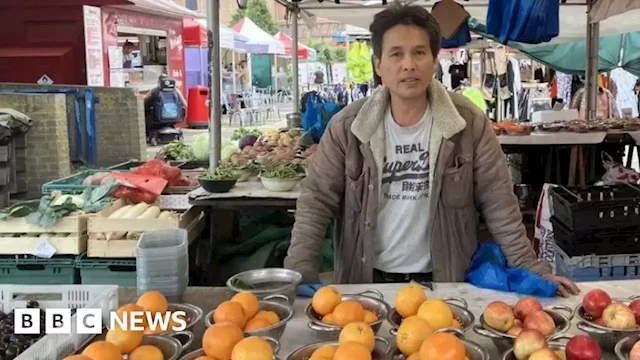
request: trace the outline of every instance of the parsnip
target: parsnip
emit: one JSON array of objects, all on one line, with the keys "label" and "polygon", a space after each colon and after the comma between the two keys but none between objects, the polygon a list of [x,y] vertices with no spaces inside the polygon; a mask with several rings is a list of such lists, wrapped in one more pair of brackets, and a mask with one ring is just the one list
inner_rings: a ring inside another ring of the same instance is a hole
[{"label": "parsnip", "polygon": [[175,213],[171,211],[165,211],[167,210],[163,211],[162,211],[158,217],[158,219],[170,219],[174,218],[176,214]]},{"label": "parsnip", "polygon": [[[149,208],[149,205],[145,203],[138,203],[123,214],[123,215],[117,218],[128,219],[135,219],[143,213]],[[126,236],[126,232],[113,232],[106,234],[106,239],[107,241],[111,240],[120,239]]]},{"label": "parsnip", "polygon": [[[151,206],[143,213],[136,219],[154,219],[158,218],[161,212],[160,208],[156,206]],[[141,232],[128,232],[126,238],[130,240],[138,239],[140,236]]]},{"label": "parsnip", "polygon": [[[107,218],[112,219],[121,218],[130,210],[135,206],[132,205],[126,205],[118,208],[110,214]],[[103,240],[107,238],[108,233],[100,233],[95,237],[98,239]]]}]

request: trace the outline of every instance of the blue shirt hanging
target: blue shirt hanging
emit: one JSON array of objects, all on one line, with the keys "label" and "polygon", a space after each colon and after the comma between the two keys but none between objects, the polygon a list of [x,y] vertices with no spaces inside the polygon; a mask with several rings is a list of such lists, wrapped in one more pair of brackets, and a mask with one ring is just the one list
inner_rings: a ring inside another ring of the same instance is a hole
[{"label": "blue shirt hanging", "polygon": [[505,44],[509,41],[513,41],[531,44],[538,44],[549,41],[559,35],[559,1],[555,0],[490,0],[487,13],[487,32],[492,35],[498,38],[501,43]]}]

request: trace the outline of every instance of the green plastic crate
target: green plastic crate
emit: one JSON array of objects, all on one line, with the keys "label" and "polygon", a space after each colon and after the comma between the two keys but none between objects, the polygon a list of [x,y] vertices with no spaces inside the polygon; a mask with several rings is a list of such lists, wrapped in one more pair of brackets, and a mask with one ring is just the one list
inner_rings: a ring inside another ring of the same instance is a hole
[{"label": "green plastic crate", "polygon": [[8,257],[4,256],[0,258],[0,284],[44,285],[61,284],[76,284],[79,280],[75,257],[69,256],[60,256],[49,259],[39,258],[33,256],[23,257]]},{"label": "green plastic crate", "polygon": [[81,284],[96,285],[108,285],[131,286],[136,286],[136,258],[88,258],[84,253],[77,258],[76,265],[80,272],[80,276]]},{"label": "green plastic crate", "polygon": [[[60,191],[65,194],[81,194],[86,188],[93,189],[99,187],[98,185],[86,186],[82,185],[82,183],[87,177],[100,172],[110,172],[111,170],[100,169],[98,170],[84,170],[70,176],[48,182],[42,185],[42,195],[49,194],[53,191]],[[130,170],[117,170],[123,172],[127,172]]]}]

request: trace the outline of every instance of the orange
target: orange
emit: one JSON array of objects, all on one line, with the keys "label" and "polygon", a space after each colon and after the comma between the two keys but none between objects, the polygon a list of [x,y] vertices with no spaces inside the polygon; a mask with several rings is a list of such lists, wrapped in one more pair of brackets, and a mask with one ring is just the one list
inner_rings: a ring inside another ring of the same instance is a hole
[{"label": "orange", "polygon": [[144,345],[137,348],[132,352],[128,356],[128,360],[164,360],[164,356],[161,350],[154,346],[150,345]]},{"label": "orange", "polygon": [[200,356],[194,359],[195,360],[217,360],[211,357],[205,356],[204,356]]},{"label": "orange", "polygon": [[252,318],[256,319],[260,318],[268,320],[271,325],[274,325],[280,322],[280,318],[279,318],[278,314],[273,311],[269,311],[261,310]]},{"label": "orange", "polygon": [[466,356],[465,352],[465,348],[461,340],[449,333],[435,333],[427,337],[421,347],[419,352],[420,356],[420,360],[464,360]]},{"label": "orange", "polygon": [[322,317],[321,321],[324,323],[332,325],[336,324],[335,323],[335,319],[333,313],[330,313]]},{"label": "orange", "polygon": [[420,360],[419,353],[415,353],[406,358],[406,360]]},{"label": "orange", "polygon": [[396,311],[404,318],[417,314],[420,306],[423,302],[427,300],[427,297],[422,287],[416,284],[407,284],[400,289],[396,297],[395,306]]},{"label": "orange", "polygon": [[237,325],[243,329],[247,321],[247,317],[244,311],[243,307],[240,303],[232,301],[225,301],[218,306],[215,310],[213,315],[213,319],[214,323],[220,323],[229,322],[233,323]]},{"label": "orange", "polygon": [[426,321],[434,331],[451,326],[453,322],[453,314],[447,303],[439,299],[430,299],[422,303],[419,308],[417,316]]},{"label": "orange", "polygon": [[250,319],[258,312],[259,308],[259,302],[257,298],[253,293],[249,292],[239,292],[230,299],[241,304],[245,312],[246,317]]},{"label": "orange", "polygon": [[66,360],[92,360],[92,359],[86,356],[82,355],[72,355],[65,358],[63,359]]},{"label": "orange", "polygon": [[[136,304],[132,303],[128,304],[126,304],[120,307],[116,312],[117,316],[121,319],[129,318],[130,317],[129,313],[133,312],[137,312],[144,311],[144,309],[140,306]],[[143,318],[143,321],[142,325],[146,327],[146,314]]]},{"label": "orange", "polygon": [[216,323],[207,329],[204,334],[202,340],[202,347],[206,355],[214,358],[218,360],[229,360],[234,346],[244,338],[244,335],[241,328],[232,323]]},{"label": "orange", "polygon": [[260,337],[253,336],[241,340],[233,349],[231,359],[234,360],[272,360],[274,355],[272,347],[267,341]]},{"label": "orange", "polygon": [[253,331],[266,328],[272,326],[271,322],[265,318],[253,318],[248,321],[244,329],[244,331]]},{"label": "orange", "polygon": [[337,349],[337,346],[329,345],[324,345],[314,351],[312,355],[309,359],[310,360],[323,360],[327,359],[329,360],[333,359]]},{"label": "orange", "polygon": [[427,336],[431,335],[434,332],[427,322],[415,315],[404,319],[398,329],[396,336],[396,345],[401,352],[406,356],[408,356],[419,352],[421,346]]},{"label": "orange", "polygon": [[370,351],[365,345],[355,342],[352,342],[339,345],[332,360],[372,360],[372,356]]},{"label": "orange", "polygon": [[343,344],[351,342],[355,342],[360,343],[364,345],[368,348],[370,352],[374,350],[375,344],[375,333],[367,323],[361,322],[354,322],[346,325],[341,331],[339,335],[339,344]]},{"label": "orange", "polygon": [[113,344],[117,346],[123,354],[128,354],[138,347],[142,342],[144,333],[139,331],[124,330],[118,327],[108,331],[105,338],[106,341]]},{"label": "orange", "polygon": [[156,313],[158,312],[163,313],[168,310],[168,303],[165,297],[161,292],[157,291],[148,291],[141,295],[137,300],[136,304],[144,309],[144,310]]},{"label": "orange", "polygon": [[122,353],[117,346],[106,341],[98,341],[88,345],[82,353],[82,355],[86,356],[93,360],[122,360]]},{"label": "orange", "polygon": [[461,324],[458,320],[454,318],[452,322],[451,327],[458,329],[462,329],[462,325]]},{"label": "orange", "polygon": [[364,319],[364,310],[361,304],[356,301],[351,300],[342,302],[335,307],[333,314],[335,324],[339,326],[343,326],[353,322],[362,322]]},{"label": "orange", "polygon": [[369,323],[369,324],[374,322],[378,320],[378,319],[377,315],[373,312],[369,310],[364,310],[364,322]]},{"label": "orange", "polygon": [[337,305],[341,303],[342,299],[342,295],[337,289],[332,286],[326,286],[319,289],[314,295],[312,299],[312,307],[316,313],[322,316],[326,315],[333,312]]}]

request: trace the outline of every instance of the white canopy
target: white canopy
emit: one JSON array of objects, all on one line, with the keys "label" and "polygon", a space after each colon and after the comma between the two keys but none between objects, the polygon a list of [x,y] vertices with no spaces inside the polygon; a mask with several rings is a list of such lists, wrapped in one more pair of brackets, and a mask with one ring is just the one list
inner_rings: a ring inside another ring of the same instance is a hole
[{"label": "white canopy", "polygon": [[[235,49],[234,35],[234,31],[230,28],[220,25],[220,47],[226,49]],[[196,19],[200,24],[206,28],[207,26],[207,19]]]},{"label": "white canopy", "polygon": [[[625,17],[633,17],[638,18],[640,15],[640,0],[598,0],[593,6],[589,14],[590,20],[592,22],[598,22],[610,18],[617,17],[621,15]],[[632,14],[626,12],[634,12]],[[613,19],[611,20],[615,21],[617,20]]]},{"label": "white canopy", "polygon": [[249,45],[256,45],[269,47],[268,48],[267,54],[284,55],[285,53],[285,48],[284,44],[259,27],[252,21],[249,18],[245,17],[231,28],[250,40],[246,43]]},{"label": "white canopy", "polygon": [[[342,0],[339,5],[332,1],[302,0],[299,4],[300,8],[309,16],[313,15],[368,29],[374,15],[385,8],[381,5],[381,0]],[[567,0],[560,8],[560,35],[552,41],[552,43],[586,40],[586,28],[587,22],[586,7],[584,0]],[[637,16],[634,17],[634,11],[607,19],[600,23],[600,36],[604,36],[636,31],[640,30],[640,23]],[[486,24],[486,18],[488,6],[488,0],[470,0],[468,1],[459,1],[473,17]],[[422,0],[413,2],[430,10],[433,2],[426,3]],[[640,2],[640,0],[599,0],[614,2]]]}]

